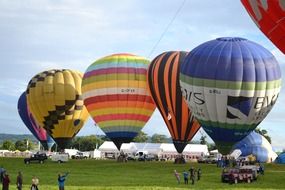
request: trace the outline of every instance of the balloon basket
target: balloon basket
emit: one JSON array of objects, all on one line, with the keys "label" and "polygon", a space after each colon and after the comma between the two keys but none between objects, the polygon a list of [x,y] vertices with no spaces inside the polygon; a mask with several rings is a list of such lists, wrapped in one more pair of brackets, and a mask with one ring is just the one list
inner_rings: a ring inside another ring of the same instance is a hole
[{"label": "balloon basket", "polygon": [[184,155],[178,155],[178,156],[176,159],[175,157],[174,164],[186,164],[186,161],[184,157],[182,156]]},{"label": "balloon basket", "polygon": [[127,155],[123,154],[120,154],[117,158],[117,162],[119,162],[124,163],[122,162],[127,162]]}]

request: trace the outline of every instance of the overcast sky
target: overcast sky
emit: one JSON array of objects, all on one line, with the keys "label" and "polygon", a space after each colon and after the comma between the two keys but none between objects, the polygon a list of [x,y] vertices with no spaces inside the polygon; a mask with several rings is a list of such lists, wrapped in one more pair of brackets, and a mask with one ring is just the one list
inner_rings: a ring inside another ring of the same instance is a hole
[{"label": "overcast sky", "polygon": [[[40,0],[0,0],[0,62],[1,66],[0,85],[0,133],[25,134],[29,133],[19,117],[17,110],[17,102],[20,95],[26,88],[28,81],[36,74],[48,69],[62,68],[75,69],[84,72],[87,67],[98,58],[115,53],[126,52],[144,56],[150,59],[165,51],[174,50],[180,50],[189,51],[203,42],[225,36],[236,36],[243,37],[261,44],[273,53],[279,61],[283,74],[285,70],[285,57],[259,30],[247,14],[239,0],[186,0],[184,4],[182,0],[123,0],[119,1],[111,0],[100,1],[90,0],[60,0],[56,1]],[[285,109],[284,105],[285,93],[283,89],[275,106],[269,115],[259,126],[268,130],[275,147],[285,147],[285,142],[282,138],[285,131],[284,125],[285,121]],[[166,127],[158,111],[156,111],[143,130],[150,135],[157,133],[169,135]],[[90,119],[78,135],[85,135],[102,133],[95,127]],[[171,25],[165,30],[181,5],[183,5]],[[165,34],[155,49],[151,52],[163,33]]]}]

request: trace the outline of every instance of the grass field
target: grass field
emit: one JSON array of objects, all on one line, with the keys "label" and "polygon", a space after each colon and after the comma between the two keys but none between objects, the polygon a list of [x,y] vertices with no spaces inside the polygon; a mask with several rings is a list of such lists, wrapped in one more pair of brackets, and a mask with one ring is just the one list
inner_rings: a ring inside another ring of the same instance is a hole
[{"label": "grass field", "polygon": [[[66,190],[91,190],[104,189],[109,190],[120,189],[143,190],[150,189],[154,190],[187,189],[238,189],[242,190],[249,189],[285,189],[285,165],[281,165],[269,164],[265,165],[265,176],[258,176],[258,180],[250,184],[244,183],[236,184],[232,185],[221,183],[220,177],[221,169],[213,165],[190,163],[182,165],[176,165],[171,162],[134,162],[130,161],[126,163],[118,163],[112,160],[71,160],[65,164],[60,164],[48,161],[43,164],[33,163],[29,165],[25,165],[22,158],[0,158],[0,164],[6,168],[10,176],[11,182],[11,189],[16,189],[15,185],[16,175],[19,170],[23,172],[24,180],[24,190],[28,190],[30,186],[32,176],[36,175],[40,181],[39,190],[57,190],[57,174],[60,172],[71,172],[66,181]],[[191,166],[196,168],[200,167],[202,170],[202,179],[194,185],[177,184],[173,172],[175,168],[180,174],[184,170],[188,170]]]}]

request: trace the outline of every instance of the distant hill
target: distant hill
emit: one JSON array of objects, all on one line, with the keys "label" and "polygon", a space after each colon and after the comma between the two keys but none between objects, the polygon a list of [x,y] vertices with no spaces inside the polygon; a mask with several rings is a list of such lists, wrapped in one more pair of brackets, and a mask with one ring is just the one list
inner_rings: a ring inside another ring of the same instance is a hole
[{"label": "distant hill", "polygon": [[[13,142],[15,142],[19,140],[29,139],[36,143],[37,141],[37,139],[31,134],[25,134],[21,135],[17,134],[8,134],[0,133],[0,144],[2,144],[4,140],[9,140]],[[95,136],[104,140],[110,140],[104,135],[97,135]],[[166,138],[167,143],[172,143],[172,139],[168,137],[169,138]],[[190,142],[193,144],[199,144],[199,141],[194,141],[196,140]],[[151,138],[149,135],[148,138],[147,142],[151,142]],[[82,136],[78,136],[76,137],[80,137]]]},{"label": "distant hill", "polygon": [[29,139],[35,142],[37,142],[37,139],[31,134],[17,135],[19,134],[6,134],[0,133],[0,144],[2,144],[2,142],[6,140],[11,140],[9,141],[15,142],[19,140]]}]

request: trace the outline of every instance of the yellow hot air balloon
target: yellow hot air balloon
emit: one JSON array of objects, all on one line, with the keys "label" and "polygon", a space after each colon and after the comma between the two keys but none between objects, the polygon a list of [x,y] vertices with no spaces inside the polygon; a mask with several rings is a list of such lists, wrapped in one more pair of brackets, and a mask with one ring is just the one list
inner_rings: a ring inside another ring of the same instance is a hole
[{"label": "yellow hot air balloon", "polygon": [[49,134],[61,149],[65,148],[72,139],[80,130],[88,117],[88,113],[83,103],[81,89],[82,74],[76,71],[68,70],[62,69],[64,70],[51,70],[42,72],[33,77],[30,81],[26,90],[27,102],[31,112],[40,126],[46,129]]}]

